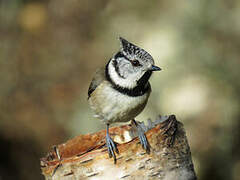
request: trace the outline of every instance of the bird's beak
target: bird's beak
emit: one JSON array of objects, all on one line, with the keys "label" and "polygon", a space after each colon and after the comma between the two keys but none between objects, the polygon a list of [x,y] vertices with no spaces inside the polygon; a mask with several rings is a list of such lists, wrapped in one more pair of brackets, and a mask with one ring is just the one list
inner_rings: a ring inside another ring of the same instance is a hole
[{"label": "bird's beak", "polygon": [[162,69],[157,66],[152,65],[151,70],[152,71],[160,71]]}]

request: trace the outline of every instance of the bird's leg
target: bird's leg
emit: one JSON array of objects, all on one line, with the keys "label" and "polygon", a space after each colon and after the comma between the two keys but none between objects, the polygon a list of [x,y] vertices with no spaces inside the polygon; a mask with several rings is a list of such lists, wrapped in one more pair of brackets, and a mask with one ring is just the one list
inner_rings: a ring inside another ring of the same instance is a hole
[{"label": "bird's leg", "polygon": [[111,159],[113,156],[114,162],[115,165],[116,163],[116,158],[115,151],[118,155],[119,153],[119,152],[117,148],[117,146],[113,140],[111,138],[109,134],[109,124],[107,124],[106,140],[106,145],[108,150],[109,156]]},{"label": "bird's leg", "polygon": [[139,139],[143,149],[145,149],[148,154],[150,153],[150,145],[145,135],[144,131],[140,125],[133,119],[132,122],[136,127],[137,129]]}]

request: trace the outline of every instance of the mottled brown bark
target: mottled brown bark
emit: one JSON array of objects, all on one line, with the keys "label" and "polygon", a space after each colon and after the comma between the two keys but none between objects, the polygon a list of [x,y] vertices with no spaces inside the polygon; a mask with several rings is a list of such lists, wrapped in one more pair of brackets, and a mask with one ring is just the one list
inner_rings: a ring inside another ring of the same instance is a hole
[{"label": "mottled brown bark", "polygon": [[91,179],[107,180],[110,179],[146,179],[181,180],[191,180],[196,179],[190,150],[182,123],[181,123],[176,120],[174,115],[161,117],[158,117],[155,122],[148,121],[148,126],[142,125],[142,128],[146,130],[146,135],[151,146],[151,151],[149,155],[143,150],[136,135],[136,131],[132,125],[128,125],[110,128],[110,134],[114,141],[118,143],[118,147],[120,154],[117,155],[117,164],[114,164],[112,159],[109,159],[107,150],[105,146],[105,137],[106,131],[104,130],[93,134],[81,135],[70,140],[63,144],[56,146],[54,146],[47,156],[41,159],[41,166],[42,172],[46,179],[51,180],[68,180]]}]

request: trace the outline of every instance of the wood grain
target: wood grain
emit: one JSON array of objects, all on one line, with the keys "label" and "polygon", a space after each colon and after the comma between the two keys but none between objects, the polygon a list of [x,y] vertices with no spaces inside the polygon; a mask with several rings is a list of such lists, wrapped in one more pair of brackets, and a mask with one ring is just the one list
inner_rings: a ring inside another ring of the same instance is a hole
[{"label": "wood grain", "polygon": [[114,141],[118,143],[119,154],[117,156],[117,164],[113,164],[113,159],[109,159],[107,150],[105,146],[105,130],[92,134],[80,135],[62,144],[53,147],[47,155],[47,156],[41,159],[41,167],[42,173],[47,180],[55,180],[59,179],[63,180],[96,179],[102,180],[115,179],[126,179],[130,180],[137,179],[144,179],[183,180],[191,180],[196,179],[194,168],[191,157],[190,147],[189,147],[183,126],[183,124],[177,121],[175,115],[160,117],[158,117],[155,122],[148,121],[148,126],[142,125],[151,146],[151,151],[149,155],[143,150],[139,141],[136,137],[136,131],[132,125],[127,125],[110,128],[110,134]]}]

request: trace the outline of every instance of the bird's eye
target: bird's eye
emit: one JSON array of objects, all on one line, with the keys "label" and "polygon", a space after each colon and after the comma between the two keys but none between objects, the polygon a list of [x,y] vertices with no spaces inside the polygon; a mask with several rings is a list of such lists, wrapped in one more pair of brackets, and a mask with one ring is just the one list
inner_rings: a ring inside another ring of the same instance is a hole
[{"label": "bird's eye", "polygon": [[135,60],[131,61],[133,66],[140,66],[141,65],[138,60]]}]

